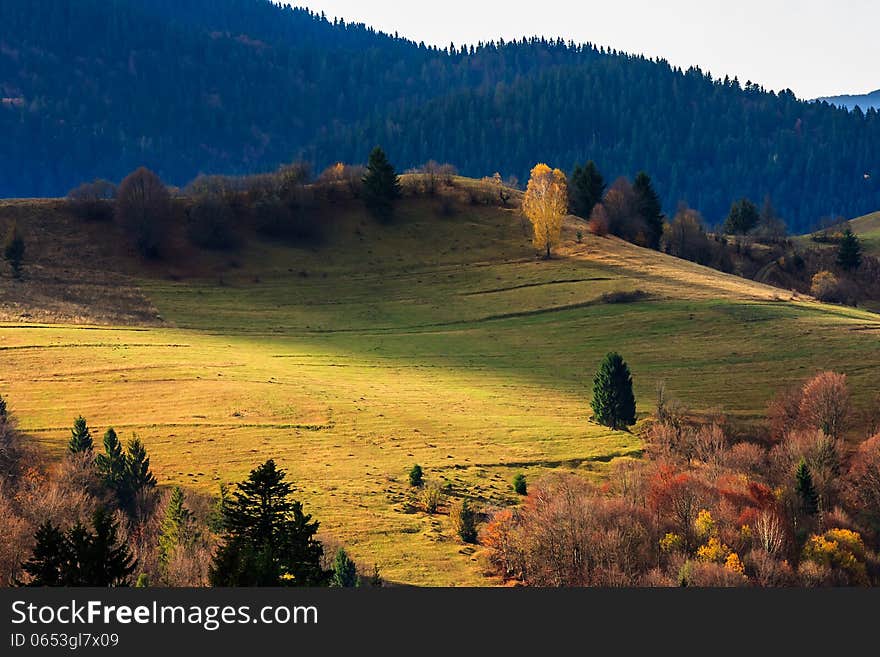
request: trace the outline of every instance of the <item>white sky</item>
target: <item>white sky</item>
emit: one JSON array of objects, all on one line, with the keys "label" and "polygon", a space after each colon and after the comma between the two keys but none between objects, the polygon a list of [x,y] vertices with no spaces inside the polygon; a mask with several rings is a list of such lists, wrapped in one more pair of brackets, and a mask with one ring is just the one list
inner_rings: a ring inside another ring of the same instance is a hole
[{"label": "white sky", "polygon": [[744,84],[748,79],[774,90],[789,88],[802,98],[849,93],[863,93],[880,88],[880,2],[876,0],[631,0],[623,2],[613,0],[523,1],[435,0],[431,2],[398,0],[287,0],[349,22],[362,22],[381,30],[439,46],[470,44],[502,37],[508,39],[539,35],[610,46],[619,50],[662,57],[681,67],[696,65],[718,77],[737,75]]}]

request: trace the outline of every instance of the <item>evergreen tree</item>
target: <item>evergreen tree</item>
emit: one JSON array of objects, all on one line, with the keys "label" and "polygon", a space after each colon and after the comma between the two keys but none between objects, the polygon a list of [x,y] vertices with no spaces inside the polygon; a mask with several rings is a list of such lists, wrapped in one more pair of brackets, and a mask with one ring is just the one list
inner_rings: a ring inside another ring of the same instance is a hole
[{"label": "evergreen tree", "polygon": [[400,197],[401,189],[398,175],[382,149],[377,145],[370,154],[367,168],[363,180],[363,197],[366,205],[372,214],[382,221],[390,221],[393,216],[393,202]]},{"label": "evergreen tree", "polygon": [[68,443],[68,448],[69,452],[75,454],[89,452],[93,452],[93,440],[85,419],[81,415],[77,417],[71,430],[71,437]]},{"label": "evergreen tree", "polygon": [[423,482],[423,470],[419,464],[415,464],[412,468],[409,473],[409,485],[412,487],[418,487],[422,486]]},{"label": "evergreen tree", "polygon": [[184,493],[180,487],[176,486],[172,490],[162,523],[161,522],[158,543],[158,561],[160,569],[164,570],[177,548],[190,546],[197,537],[194,514],[184,505]]},{"label": "evergreen tree", "polygon": [[126,461],[122,446],[114,429],[111,427],[106,430],[103,439],[105,453],[97,455],[95,459],[97,474],[106,487],[114,491],[119,491],[125,478],[126,466]]},{"label": "evergreen tree", "polygon": [[229,500],[229,492],[227,484],[220,482],[218,495],[214,500],[207,518],[207,523],[210,530],[216,534],[220,534],[226,529],[225,516]]},{"label": "evergreen tree", "polygon": [[648,233],[646,237],[646,246],[653,249],[659,249],[664,227],[664,216],[660,199],[653,187],[652,182],[648,174],[643,171],[638,173],[633,183],[633,190],[639,212],[646,226]]},{"label": "evergreen tree", "polygon": [[4,258],[9,262],[12,273],[15,278],[20,278],[22,262],[24,257],[25,249],[24,241],[18,229],[16,224],[13,224],[8,233],[4,242],[3,251]]},{"label": "evergreen tree", "polygon": [[155,487],[157,482],[150,469],[150,460],[144,447],[140,440],[135,436],[128,442],[125,469],[125,487],[133,499],[141,490]]},{"label": "evergreen tree", "polygon": [[72,557],[69,545],[64,534],[48,520],[39,526],[35,534],[35,545],[30,559],[22,565],[22,569],[30,578],[29,586],[39,587],[46,586],[63,586],[67,567]]},{"label": "evergreen tree", "polygon": [[64,534],[47,520],[35,533],[36,544],[29,560],[21,566],[30,577],[29,586],[89,586],[96,587],[129,586],[130,578],[136,567],[136,563],[126,545],[118,540],[118,525],[107,510],[99,509],[92,516],[92,531],[79,522]]},{"label": "evergreen tree", "polygon": [[285,479],[285,471],[278,469],[272,459],[252,471],[247,480],[241,482],[224,510],[224,529],[223,543],[215,555],[211,570],[211,581],[216,586],[264,586],[290,585],[306,586],[326,583],[326,575],[320,566],[323,550],[321,543],[314,538],[319,524],[303,512],[301,503],[291,499],[292,487]]},{"label": "evergreen tree", "polygon": [[344,549],[339,548],[336,553],[334,560],[331,579],[330,580],[330,586],[344,588],[352,588],[359,585],[359,580],[356,565],[350,558]]},{"label": "evergreen tree", "polygon": [[527,481],[525,475],[521,473],[519,473],[514,476],[513,481],[513,488],[516,493],[520,495],[527,495]]},{"label": "evergreen tree", "polygon": [[589,219],[595,205],[601,201],[605,190],[605,182],[594,161],[590,160],[585,166],[576,165],[572,174],[569,189],[572,213],[584,219]]},{"label": "evergreen tree", "polygon": [[760,214],[756,206],[748,198],[744,198],[732,204],[730,211],[725,221],[723,229],[726,234],[746,234],[753,230],[758,224],[760,220]]},{"label": "evergreen tree", "polygon": [[77,556],[79,576],[72,577],[75,581],[72,586],[87,586],[110,587],[130,585],[130,577],[137,565],[127,546],[118,540],[118,523],[114,521],[112,515],[104,509],[98,509],[92,517],[93,532],[81,531],[82,525],[77,525],[72,529],[68,539],[74,547],[74,552]]},{"label": "evergreen tree", "polygon": [[843,269],[849,271],[857,270],[860,266],[862,261],[862,252],[860,240],[848,227],[844,233],[839,246],[837,260],[837,264]]},{"label": "evergreen tree", "polygon": [[813,481],[811,472],[805,460],[802,459],[797,467],[795,475],[796,483],[796,491],[801,504],[801,509],[806,515],[810,516],[814,515],[818,512],[819,504],[819,497]]},{"label": "evergreen tree", "polygon": [[607,355],[601,364],[594,378],[593,395],[591,404],[594,414],[594,419],[600,424],[616,429],[622,429],[635,423],[636,415],[636,408],[632,385],[632,378],[628,366],[619,354],[612,352]]}]

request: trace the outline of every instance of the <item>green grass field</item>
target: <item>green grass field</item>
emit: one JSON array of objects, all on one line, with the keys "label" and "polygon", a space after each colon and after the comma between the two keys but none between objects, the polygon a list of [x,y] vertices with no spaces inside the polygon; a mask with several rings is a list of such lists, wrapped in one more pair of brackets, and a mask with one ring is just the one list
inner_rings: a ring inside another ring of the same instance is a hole
[{"label": "green grass field", "polygon": [[[377,564],[388,580],[423,585],[485,584],[478,553],[453,539],[446,516],[407,512],[407,470],[420,462],[428,479],[451,483],[453,495],[471,497],[484,507],[516,502],[509,482],[518,471],[532,479],[559,467],[600,477],[610,460],[640,455],[641,443],[633,434],[609,431],[588,422],[591,378],[600,359],[610,350],[621,351],[633,370],[640,414],[650,413],[656,384],[663,379],[672,395],[699,411],[723,410],[746,419],[759,417],[774,391],[826,367],[849,373],[857,401],[865,404],[880,361],[880,316],[859,310],[826,305],[607,238],[575,239],[576,219],[565,227],[565,243],[552,261],[537,260],[516,211],[467,206],[446,218],[428,201],[406,201],[394,226],[380,227],[344,204],[330,214],[327,244],[315,249],[295,249],[255,242],[234,257],[206,256],[171,278],[154,269],[141,273],[138,286],[168,324],[156,327],[43,324],[10,320],[0,325],[0,386],[28,435],[60,455],[73,418],[81,412],[98,432],[112,423],[126,437],[135,432],[145,441],[159,482],[215,491],[218,483],[235,481],[270,456],[288,469],[302,499],[330,537],[347,545],[357,561]],[[630,303],[606,303],[604,293],[639,290],[645,295]]]},{"label": "green grass field", "polygon": [[[851,220],[849,224],[852,230],[860,239],[864,254],[880,257],[880,211]],[[803,247],[836,247],[835,244],[820,243],[812,241],[809,235],[806,235],[795,238]]]},{"label": "green grass field", "polygon": [[854,220],[851,223],[852,229],[860,238],[865,253],[876,257],[880,257],[880,211]]}]

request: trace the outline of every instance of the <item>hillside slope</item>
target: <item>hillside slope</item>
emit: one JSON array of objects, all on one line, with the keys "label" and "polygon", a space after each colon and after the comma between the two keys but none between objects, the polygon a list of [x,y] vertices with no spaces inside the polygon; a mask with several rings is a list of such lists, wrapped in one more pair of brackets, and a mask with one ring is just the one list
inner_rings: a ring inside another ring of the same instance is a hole
[{"label": "hillside slope", "polygon": [[60,196],[84,180],[102,177],[117,181],[140,164],[156,170],[169,183],[181,186],[200,172],[233,174],[269,170],[300,156],[320,169],[340,158],[359,163],[380,142],[401,171],[431,159],[450,161],[468,175],[514,174],[522,180],[537,160],[569,169],[577,162],[595,159],[608,180],[648,170],[669,213],[683,200],[698,208],[711,224],[723,219],[732,201],[746,195],[759,202],[768,194],[794,232],[807,232],[821,216],[856,216],[880,206],[880,118],[875,110],[860,115],[822,103],[801,102],[789,90],[776,94],[736,79],[714,80],[696,67],[686,70],[590,44],[579,45],[548,39],[437,49],[260,0],[5,0],[0,6],[0,132],[6,140],[0,154],[0,196]]},{"label": "hillside slope", "polygon": [[[548,262],[537,258],[517,211],[466,205],[448,217],[438,200],[402,201],[395,224],[379,227],[359,206],[340,202],[328,211],[328,238],[322,247],[298,249],[252,240],[240,254],[201,256],[169,268],[142,268],[121,256],[117,264],[166,321],[163,326],[145,326],[133,316],[125,326],[12,321],[0,324],[0,388],[25,432],[53,453],[62,453],[72,419],[82,412],[97,434],[112,423],[125,439],[136,433],[145,441],[159,482],[216,491],[218,483],[238,480],[263,459],[276,458],[290,473],[298,494],[332,540],[344,542],[359,563],[376,563],[390,580],[416,584],[484,584],[479,553],[455,540],[447,517],[413,511],[406,473],[417,462],[429,478],[484,509],[517,501],[509,482],[520,471],[531,480],[560,467],[598,478],[615,459],[639,456],[642,444],[633,434],[611,431],[588,422],[591,378],[598,362],[609,350],[621,351],[633,369],[640,416],[650,413],[657,383],[664,380],[670,394],[700,412],[725,411],[746,421],[761,415],[773,392],[826,367],[846,372],[862,406],[879,364],[877,316],[858,310],[820,304],[609,238],[575,236],[584,223],[570,217],[558,255]],[[24,228],[65,240],[56,230],[64,223],[42,211],[18,217]]]},{"label": "hillside slope", "polygon": [[861,239],[864,252],[880,258],[880,212],[876,212],[853,220],[850,223],[851,228]]}]

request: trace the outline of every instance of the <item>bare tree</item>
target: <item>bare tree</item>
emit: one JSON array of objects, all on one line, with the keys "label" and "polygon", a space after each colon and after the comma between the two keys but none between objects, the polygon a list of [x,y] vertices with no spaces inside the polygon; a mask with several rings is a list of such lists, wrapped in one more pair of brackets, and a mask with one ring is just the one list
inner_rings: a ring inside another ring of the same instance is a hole
[{"label": "bare tree", "polygon": [[120,185],[117,196],[116,216],[118,222],[141,255],[152,258],[159,257],[171,217],[171,203],[169,191],[156,174],[142,166],[125,178]]}]

